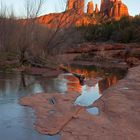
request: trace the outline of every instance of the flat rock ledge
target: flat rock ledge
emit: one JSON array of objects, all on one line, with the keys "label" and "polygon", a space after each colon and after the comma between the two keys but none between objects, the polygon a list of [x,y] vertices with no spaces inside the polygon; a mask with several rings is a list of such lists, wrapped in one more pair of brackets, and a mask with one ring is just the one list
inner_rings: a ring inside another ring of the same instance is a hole
[{"label": "flat rock ledge", "polygon": [[[97,101],[92,105],[99,107],[100,111],[100,116],[94,116],[88,113],[86,109],[78,106],[74,106],[74,102],[79,94],[75,93],[70,93],[66,95],[54,94],[39,94],[32,96],[28,97],[24,97],[20,99],[20,104],[25,106],[29,106],[36,110],[36,122],[35,124],[36,128],[40,133],[53,135],[61,132],[61,139],[64,140],[123,140],[134,140],[132,139],[139,140],[140,138],[140,80],[140,66],[129,69],[127,76],[122,80],[120,80],[117,84],[105,91],[105,94]],[[53,100],[54,104],[50,102]]]}]

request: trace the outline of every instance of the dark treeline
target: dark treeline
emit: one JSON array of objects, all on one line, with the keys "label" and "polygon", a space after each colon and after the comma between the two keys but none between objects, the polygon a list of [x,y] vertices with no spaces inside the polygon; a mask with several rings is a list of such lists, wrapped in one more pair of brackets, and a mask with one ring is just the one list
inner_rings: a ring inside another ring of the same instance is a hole
[{"label": "dark treeline", "polygon": [[136,42],[140,42],[140,15],[138,15],[134,17],[124,17],[122,18],[118,21],[111,21],[106,23],[94,25],[90,25],[85,27],[86,26],[79,27],[79,29],[83,32],[85,40],[87,41],[94,42],[104,42],[109,41],[114,42],[127,43]]}]

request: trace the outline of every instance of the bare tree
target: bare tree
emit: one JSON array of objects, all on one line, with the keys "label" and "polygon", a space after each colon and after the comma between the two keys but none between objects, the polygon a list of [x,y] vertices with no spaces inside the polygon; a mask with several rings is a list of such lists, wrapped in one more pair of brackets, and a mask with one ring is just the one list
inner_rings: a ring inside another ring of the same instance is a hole
[{"label": "bare tree", "polygon": [[66,41],[70,40],[77,30],[74,29],[73,26],[76,20],[81,17],[77,13],[75,9],[73,9],[69,11],[67,11],[68,4],[66,0],[61,0],[60,6],[61,5],[66,8],[65,9],[60,15],[59,13],[59,20],[57,21],[57,25],[54,29],[50,29],[45,26],[38,23],[38,17],[42,8],[42,7],[45,2],[45,0],[25,0],[25,8],[26,14],[25,19],[21,19],[19,20],[15,19],[13,10],[10,11],[8,16],[6,16],[7,8],[3,7],[1,14],[0,19],[3,22],[0,22],[0,49],[4,51],[15,52],[19,61],[19,65],[21,66],[25,64],[30,64],[34,66],[44,67],[57,68],[57,66],[62,62],[57,59],[57,61],[52,57],[54,53],[58,54],[64,51],[65,47],[64,48],[64,44],[69,43]]},{"label": "bare tree", "polygon": [[[74,34],[78,33],[77,32],[77,30],[75,30],[75,22],[80,19],[83,15],[80,15],[77,11],[77,9],[74,9],[68,10],[68,2],[67,0],[63,0],[63,7],[65,6],[64,10],[65,11],[59,14],[54,15],[54,20],[53,18],[52,24],[56,24],[56,27],[54,27],[52,32],[50,32],[50,35],[49,35],[43,50],[45,55],[47,55],[44,59],[48,59],[51,57],[48,58],[48,56],[50,53],[52,57],[52,54],[58,54],[65,51],[63,50],[65,49],[63,45],[64,45],[66,41],[67,41],[71,38],[73,38]],[[72,43],[72,39],[71,40]],[[51,61],[52,63],[52,60]]]},{"label": "bare tree", "polygon": [[25,4],[26,16],[25,23],[23,23],[23,28],[22,26],[20,30],[19,34],[20,33],[18,45],[19,45],[19,57],[20,65],[23,65],[26,60],[26,57],[25,56],[27,52],[27,50],[30,51],[30,49],[33,45],[33,42],[35,34],[35,29],[36,19],[41,9],[43,4],[46,1],[44,0],[35,0],[33,1],[29,0],[25,0]]}]

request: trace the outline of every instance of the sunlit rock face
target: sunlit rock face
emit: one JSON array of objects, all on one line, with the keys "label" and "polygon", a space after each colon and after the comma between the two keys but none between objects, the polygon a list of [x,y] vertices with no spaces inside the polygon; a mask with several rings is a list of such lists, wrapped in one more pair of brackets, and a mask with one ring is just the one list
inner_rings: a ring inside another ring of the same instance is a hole
[{"label": "sunlit rock face", "polygon": [[95,9],[95,13],[99,13],[98,5],[96,3]]},{"label": "sunlit rock face", "polygon": [[119,16],[129,16],[129,14],[127,6],[121,2],[119,4]]},{"label": "sunlit rock face", "polygon": [[84,0],[68,0],[68,4],[67,4],[68,6],[68,10],[75,10],[75,12],[81,15],[82,14],[84,14]]},{"label": "sunlit rock face", "polygon": [[41,24],[47,25],[48,28],[54,28],[63,27],[67,27],[73,25],[73,23],[77,23],[76,22],[77,17],[73,17],[73,11],[67,11],[69,12],[61,13],[55,13],[42,16],[38,18],[38,22]]},{"label": "sunlit rock face", "polygon": [[68,10],[70,10],[74,8],[75,4],[75,0],[69,0],[67,6],[68,4]]},{"label": "sunlit rock face", "polygon": [[[84,13],[84,8],[85,0],[68,0],[67,9],[66,11],[59,13],[54,13],[42,16],[38,18],[39,23],[47,25],[50,28],[64,27],[75,26],[79,26],[84,25],[86,26],[90,24],[96,24],[97,22],[96,18],[93,17],[95,17],[94,14],[99,15],[97,14],[102,15],[103,18],[106,17],[110,19],[113,19],[118,20],[122,17],[125,16],[129,16],[128,9],[126,5],[120,0],[101,0],[100,10],[99,11],[98,6],[96,3],[94,12],[94,5],[93,1],[90,1],[87,6],[87,13],[88,14]],[[92,15],[94,16],[89,16]]]},{"label": "sunlit rock face", "polygon": [[84,13],[84,0],[68,0],[67,9],[67,10],[61,13],[54,13],[42,16],[38,18],[39,23],[44,24],[45,24],[50,28],[64,27],[68,27],[74,25],[79,26],[85,23],[88,24],[87,18],[85,18]]},{"label": "sunlit rock face", "polygon": [[109,16],[107,17],[113,18],[117,20],[119,20],[121,17],[125,16],[129,16],[128,8],[127,7],[122,1],[123,0],[101,0],[100,12],[104,15]]},{"label": "sunlit rock face", "polygon": [[76,0],[77,2],[77,13],[81,15],[84,14],[84,0]]},{"label": "sunlit rock face", "polygon": [[93,1],[89,1],[91,2],[88,2],[87,9],[87,13],[89,14],[93,14],[94,12],[94,5]]}]

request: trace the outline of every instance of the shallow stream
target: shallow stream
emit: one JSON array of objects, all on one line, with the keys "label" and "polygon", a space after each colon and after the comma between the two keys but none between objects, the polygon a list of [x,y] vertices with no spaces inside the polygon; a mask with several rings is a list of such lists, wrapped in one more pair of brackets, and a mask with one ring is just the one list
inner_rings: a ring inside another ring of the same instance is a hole
[{"label": "shallow stream", "polygon": [[[80,85],[79,80],[69,73],[67,74],[61,74],[56,77],[45,78],[40,76],[20,74],[12,74],[0,73],[0,139],[5,140],[57,140],[61,139],[59,135],[52,136],[42,135],[37,132],[34,128],[34,122],[35,117],[34,112],[31,108],[21,106],[17,103],[20,97],[36,94],[40,94],[44,92],[47,94],[51,94],[55,93],[62,94],[67,94],[72,91],[75,91],[75,94],[79,94],[79,97],[76,99],[75,104],[85,106],[89,106],[103,94],[103,91],[112,85],[117,83],[117,81],[123,77],[125,73],[124,71],[117,70],[109,72],[109,73],[103,70],[88,69],[76,68],[71,68],[72,71],[77,73],[84,74],[89,81],[89,84]],[[97,108],[92,109],[88,108],[87,111],[92,114],[92,112],[99,114]],[[96,78],[103,78],[102,80],[95,82]]]}]

